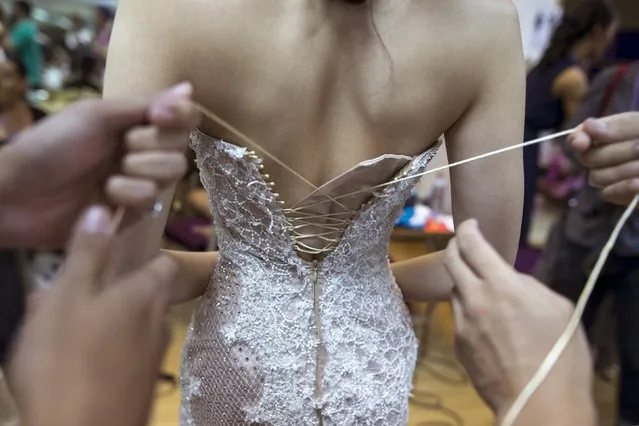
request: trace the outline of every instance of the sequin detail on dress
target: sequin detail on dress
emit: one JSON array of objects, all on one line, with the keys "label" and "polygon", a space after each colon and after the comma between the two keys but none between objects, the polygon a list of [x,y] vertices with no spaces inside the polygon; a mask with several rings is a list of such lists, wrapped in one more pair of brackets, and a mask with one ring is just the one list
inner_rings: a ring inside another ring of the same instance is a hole
[{"label": "sequin detail on dress", "polygon": [[[303,260],[296,253],[287,218],[270,187],[264,180],[254,158],[249,157],[246,149],[194,132],[192,140],[204,186],[208,192],[220,251],[220,259],[189,328],[184,350],[181,375],[182,403],[180,424],[200,426],[223,425],[385,425],[403,425],[407,420],[409,395],[416,358],[417,344],[407,309],[389,268],[388,242],[395,220],[415,182],[404,181],[388,186],[360,208],[334,249],[317,266]],[[441,142],[409,161],[398,176],[406,176],[423,172]],[[320,376],[317,369],[319,357],[322,361]]]}]

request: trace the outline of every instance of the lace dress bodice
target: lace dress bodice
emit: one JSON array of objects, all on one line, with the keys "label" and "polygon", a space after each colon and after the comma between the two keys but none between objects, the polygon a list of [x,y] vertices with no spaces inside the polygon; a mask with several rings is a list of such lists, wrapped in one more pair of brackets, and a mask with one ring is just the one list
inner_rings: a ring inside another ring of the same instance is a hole
[{"label": "lace dress bodice", "polygon": [[[397,180],[369,198],[349,222],[338,243],[321,261],[307,262],[298,255],[290,230],[290,220],[260,172],[261,160],[242,148],[210,137],[196,131],[192,137],[203,184],[208,192],[220,251],[219,262],[189,328],[184,350],[181,379],[182,397],[181,425],[188,425],[400,425],[406,423],[417,344],[407,309],[389,268],[388,241],[396,218],[414,185],[414,180]],[[436,152],[439,142],[421,155],[401,160],[404,164],[396,179],[422,172]],[[368,168],[374,168],[390,156],[384,156],[359,165],[338,179],[344,181]]]}]

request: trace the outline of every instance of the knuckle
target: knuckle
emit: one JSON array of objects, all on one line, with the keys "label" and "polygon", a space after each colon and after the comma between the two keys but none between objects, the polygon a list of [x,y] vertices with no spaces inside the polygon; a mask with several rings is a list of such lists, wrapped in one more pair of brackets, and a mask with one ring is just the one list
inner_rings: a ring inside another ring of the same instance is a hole
[{"label": "knuckle", "polygon": [[583,165],[587,167],[593,167],[595,163],[594,158],[593,160],[593,155],[591,152],[587,152],[579,155],[579,160],[582,164]]},{"label": "knuckle", "polygon": [[477,298],[472,299],[474,300],[469,300],[466,304],[464,310],[465,310],[464,315],[466,317],[472,322],[475,323],[485,316],[487,309],[486,303]]},{"label": "knuckle", "polygon": [[593,171],[591,171],[588,175],[588,181],[590,185],[596,188],[600,188],[604,186],[602,182],[601,172]]},{"label": "knuckle", "polygon": [[453,250],[450,245],[449,245],[445,251],[444,252],[443,259],[443,263],[444,267],[448,269],[452,266],[454,262],[453,257]]}]

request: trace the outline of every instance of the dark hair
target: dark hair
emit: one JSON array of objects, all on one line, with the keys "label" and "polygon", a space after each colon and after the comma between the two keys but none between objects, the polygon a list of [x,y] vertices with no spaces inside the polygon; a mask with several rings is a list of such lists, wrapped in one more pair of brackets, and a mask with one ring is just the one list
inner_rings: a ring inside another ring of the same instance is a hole
[{"label": "dark hair", "polygon": [[27,79],[28,72],[26,67],[23,61],[14,53],[11,53],[7,55],[7,62],[14,64],[14,65],[19,76],[24,79]]},{"label": "dark hair", "polygon": [[32,11],[32,6],[30,2],[25,0],[19,0],[14,2],[15,11],[21,11],[24,15],[29,16],[31,15]]},{"label": "dark hair", "polygon": [[570,51],[575,45],[592,31],[597,28],[606,29],[610,27],[615,21],[617,17],[615,9],[608,0],[583,0],[579,1],[573,1],[568,4],[561,22],[554,33],[549,46],[539,64],[539,68],[549,68],[570,53]]}]

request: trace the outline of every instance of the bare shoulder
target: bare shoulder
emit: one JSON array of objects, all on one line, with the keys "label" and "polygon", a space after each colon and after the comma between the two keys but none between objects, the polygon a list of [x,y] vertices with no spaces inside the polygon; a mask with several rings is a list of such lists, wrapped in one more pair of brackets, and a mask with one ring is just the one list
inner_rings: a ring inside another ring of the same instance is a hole
[{"label": "bare shoulder", "polygon": [[472,37],[473,42],[478,44],[484,53],[496,54],[506,47],[519,49],[521,44],[521,36],[518,12],[512,0],[484,0],[480,1],[468,0],[459,0],[455,2],[457,10],[466,26],[465,34]]},{"label": "bare shoulder", "polygon": [[[421,9],[426,16],[433,16],[431,24],[441,28],[441,33],[453,59],[459,59],[459,63],[474,63],[478,68],[494,70],[493,64],[498,67],[510,63],[520,56],[523,62],[523,56],[518,12],[512,0],[437,0],[425,2],[421,0],[414,0],[414,7]],[[424,16],[424,20],[430,19]]]}]

